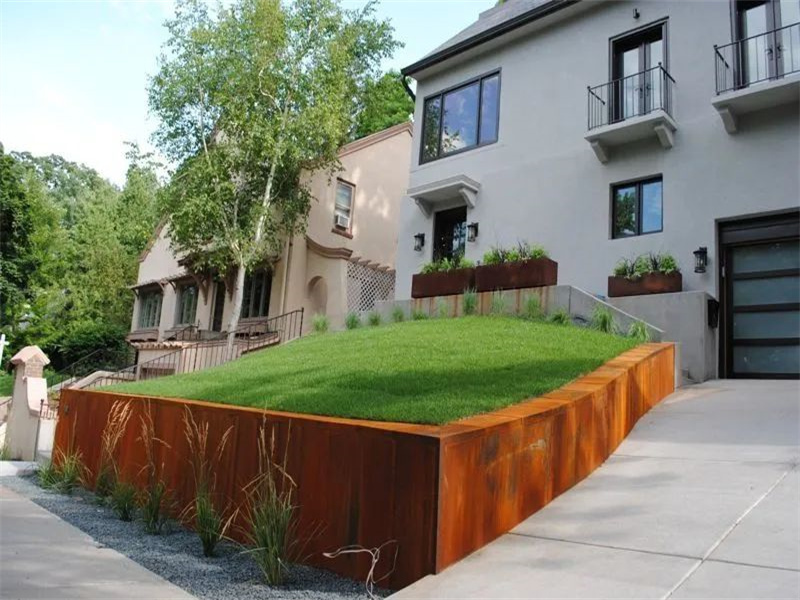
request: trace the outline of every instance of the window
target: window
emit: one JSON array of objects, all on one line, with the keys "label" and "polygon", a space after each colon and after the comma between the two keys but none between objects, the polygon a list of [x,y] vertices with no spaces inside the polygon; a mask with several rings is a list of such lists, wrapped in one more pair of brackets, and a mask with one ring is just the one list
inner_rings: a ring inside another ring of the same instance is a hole
[{"label": "window", "polygon": [[336,191],[334,213],[334,225],[336,229],[349,231],[351,227],[351,220],[354,191],[354,186],[341,180],[337,181]]},{"label": "window", "polygon": [[634,34],[612,40],[612,81],[613,104],[609,107],[613,112],[610,119],[614,122],[649,113],[658,109],[669,109],[663,87],[664,76],[660,68],[666,68],[666,24],[662,23],[656,26]]},{"label": "window", "polygon": [[196,315],[198,295],[198,289],[195,284],[181,286],[178,291],[178,301],[176,319],[176,325],[187,325],[194,324]]},{"label": "window", "polygon": [[654,178],[612,186],[612,238],[621,238],[663,231],[662,177]]},{"label": "window", "polygon": [[435,213],[434,222],[434,233],[433,260],[437,261],[445,258],[452,259],[459,255],[463,257],[465,251],[466,233],[466,222],[467,210],[465,206]]},{"label": "window", "polygon": [[142,292],[139,301],[140,305],[139,310],[139,329],[145,329],[155,328],[159,326],[161,312],[162,298],[162,293],[159,291]]},{"label": "window", "polygon": [[272,275],[271,271],[265,270],[261,270],[248,274],[245,279],[243,294],[243,300],[241,312],[241,318],[250,318],[267,317],[269,310],[269,304],[271,289]]},{"label": "window", "polygon": [[426,162],[464,150],[498,141],[500,74],[494,73],[445,92],[426,98],[424,106],[421,157],[421,162]]}]

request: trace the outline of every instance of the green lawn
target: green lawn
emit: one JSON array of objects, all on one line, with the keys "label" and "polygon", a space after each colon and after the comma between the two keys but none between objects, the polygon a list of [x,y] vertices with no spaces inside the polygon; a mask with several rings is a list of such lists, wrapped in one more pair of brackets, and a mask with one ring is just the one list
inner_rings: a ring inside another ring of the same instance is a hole
[{"label": "green lawn", "polygon": [[629,339],[573,326],[562,326],[507,317],[469,317],[453,319],[416,321],[321,335],[312,335],[280,347],[254,353],[230,364],[196,373],[114,386],[111,390],[146,395],[186,398],[322,415],[439,424],[504,407],[554,389],[590,371],[636,344]]},{"label": "green lawn", "polygon": [[13,388],[14,374],[4,373],[4,372],[0,374],[0,397],[9,396],[12,394]]}]

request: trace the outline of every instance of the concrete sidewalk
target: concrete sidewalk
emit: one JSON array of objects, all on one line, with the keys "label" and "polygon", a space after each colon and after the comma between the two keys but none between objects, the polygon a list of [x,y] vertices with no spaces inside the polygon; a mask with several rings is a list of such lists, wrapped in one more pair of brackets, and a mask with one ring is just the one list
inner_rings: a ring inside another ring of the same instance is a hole
[{"label": "concrete sidewalk", "polygon": [[100,546],[90,537],[29,500],[3,487],[0,479],[0,599],[134,599],[192,599],[192,596],[117,552]]},{"label": "concrete sidewalk", "polygon": [[591,476],[507,534],[438,575],[428,577],[395,594],[395,598],[800,598],[800,385],[797,381],[713,381],[677,392],[645,416],[613,456]]}]

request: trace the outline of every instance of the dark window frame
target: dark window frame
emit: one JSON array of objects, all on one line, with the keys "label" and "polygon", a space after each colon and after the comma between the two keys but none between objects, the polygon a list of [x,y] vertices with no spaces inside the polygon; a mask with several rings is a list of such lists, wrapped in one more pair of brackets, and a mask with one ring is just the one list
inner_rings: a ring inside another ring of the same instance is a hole
[{"label": "dark window frame", "polygon": [[[150,289],[145,291],[140,292],[139,299],[139,309],[137,317],[138,330],[160,328],[161,314],[163,303],[163,290]],[[150,310],[144,311],[147,307],[149,298],[158,298],[157,303],[152,315]],[[146,324],[143,322],[146,314],[153,317],[151,324],[149,318]]]},{"label": "dark window frame", "polygon": [[[424,97],[422,104],[423,111],[421,123],[419,155],[419,165],[425,164],[497,143],[500,138],[500,100],[502,92],[502,69],[495,69],[463,82]],[[475,84],[476,82],[479,86],[477,110],[476,135],[478,139],[476,144],[445,153],[442,152],[442,143],[444,112],[444,96]],[[495,121],[496,136],[494,140],[482,142],[480,138],[481,133],[482,105],[483,98],[484,80],[489,79],[496,76],[498,77],[497,92],[497,113]],[[439,98],[440,112],[438,123],[437,143],[436,156],[429,158],[425,158],[425,129],[428,101]]]},{"label": "dark window frame", "polygon": [[[333,225],[332,232],[352,238],[352,233],[357,185],[341,177],[337,177],[334,189],[333,210]],[[338,192],[338,187],[340,184],[350,188],[351,192],[351,199],[348,224],[348,228],[343,228],[336,225],[336,204]]]},{"label": "dark window frame", "polygon": [[[610,236],[611,240],[626,239],[660,233],[664,232],[664,185],[663,174],[658,174],[647,177],[638,178],[620,182],[612,183],[610,187]],[[616,193],[618,189],[627,187],[635,187],[636,191],[636,207],[635,233],[624,235],[617,235],[615,231],[616,217]],[[657,230],[642,232],[642,210],[643,196],[642,189],[645,184],[661,182],[661,228]]]},{"label": "dark window frame", "polygon": [[[177,292],[177,296],[175,320],[175,326],[194,325],[197,319],[197,310],[199,302],[199,286],[195,283],[187,283],[179,286]],[[195,290],[194,295],[194,300],[193,315],[191,321],[184,321],[183,319],[185,295],[187,290],[192,288]]]},{"label": "dark window frame", "polygon": [[[258,269],[245,275],[245,279],[243,293],[243,301],[240,314],[241,320],[254,319],[263,319],[268,317],[270,305],[270,298],[272,291],[272,280],[273,274],[270,269]],[[257,278],[262,278],[261,294],[257,303],[253,293],[258,282]],[[245,305],[244,299],[247,299],[247,305]],[[247,309],[246,316],[244,310]]]}]

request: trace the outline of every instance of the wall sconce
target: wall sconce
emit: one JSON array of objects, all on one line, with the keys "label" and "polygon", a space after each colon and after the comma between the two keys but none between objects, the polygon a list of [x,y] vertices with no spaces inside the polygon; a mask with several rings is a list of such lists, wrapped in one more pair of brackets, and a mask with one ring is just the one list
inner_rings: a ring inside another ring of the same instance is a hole
[{"label": "wall sconce", "polygon": [[478,236],[479,230],[479,224],[476,222],[472,222],[467,225],[467,241],[474,242]]},{"label": "wall sconce", "polygon": [[414,250],[418,252],[422,251],[425,241],[425,233],[419,233],[414,236]]},{"label": "wall sconce", "polygon": [[697,273],[705,273],[708,262],[708,254],[707,247],[699,247],[694,253],[694,261],[695,265],[694,272]]},{"label": "wall sconce", "polygon": [[633,18],[635,19],[639,19],[640,17],[640,13],[638,9],[639,8],[634,8],[633,11]]}]

